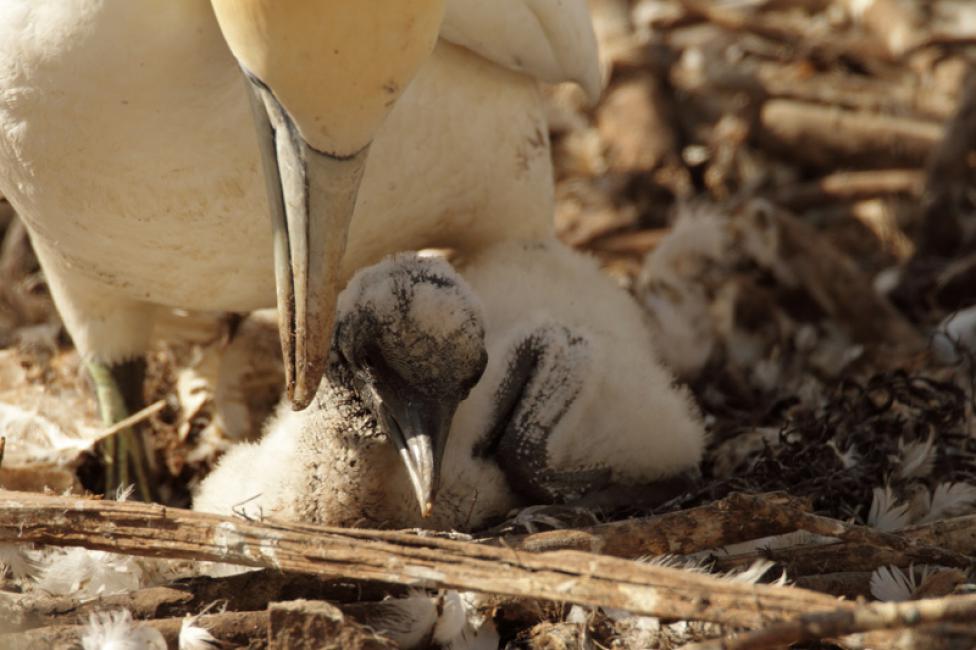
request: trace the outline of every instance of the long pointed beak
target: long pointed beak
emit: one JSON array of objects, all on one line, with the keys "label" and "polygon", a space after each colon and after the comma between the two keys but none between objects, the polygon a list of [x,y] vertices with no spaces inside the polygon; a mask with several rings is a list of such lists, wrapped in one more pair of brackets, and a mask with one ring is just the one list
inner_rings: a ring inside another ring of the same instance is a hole
[{"label": "long pointed beak", "polygon": [[332,334],[342,258],[368,153],[368,146],[350,156],[335,156],[316,150],[305,142],[287,112],[264,84],[245,70],[261,152],[272,223],[279,327],[285,366],[288,395],[294,409],[303,409],[310,403],[324,373]]},{"label": "long pointed beak", "polygon": [[432,512],[440,477],[442,461],[451,424],[458,403],[427,402],[419,403],[414,401],[403,402],[383,400],[380,415],[384,429],[396,447],[406,469],[423,517],[429,517]]}]

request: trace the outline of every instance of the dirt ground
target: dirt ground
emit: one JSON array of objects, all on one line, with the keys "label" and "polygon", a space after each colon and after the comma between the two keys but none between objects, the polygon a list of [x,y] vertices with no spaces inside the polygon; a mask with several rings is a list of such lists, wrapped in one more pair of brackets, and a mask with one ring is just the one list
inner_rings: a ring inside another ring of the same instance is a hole
[{"label": "dirt ground", "polygon": [[[588,108],[579,89],[568,86],[548,89],[557,196],[556,231],[564,242],[593,256],[644,308],[663,359],[692,390],[711,435],[699,486],[656,509],[609,512],[554,511],[491,531],[513,534],[680,513],[742,494],[790,496],[789,507],[824,518],[814,526],[788,508],[788,523],[751,541],[714,539],[672,561],[718,575],[765,560],[754,580],[787,584],[853,600],[900,602],[970,593],[976,523],[976,441],[973,423],[976,321],[976,5],[966,0],[590,0],[609,81],[600,104]],[[94,446],[104,434],[83,369],[58,319],[25,233],[8,204],[0,203],[0,434],[6,437],[0,486],[12,490],[80,494],[98,484],[102,472]],[[154,472],[166,504],[187,507],[191,490],[233,440],[255,437],[279,396],[282,374],[273,317],[173,313],[161,327],[150,360],[142,427],[156,448]],[[740,626],[628,616],[617,611],[524,600],[480,603],[505,645],[536,648],[673,647],[730,634]],[[805,647],[976,647],[974,618],[948,614],[875,638],[855,627],[805,636]],[[355,620],[368,620],[366,605],[404,590],[371,582],[339,594],[293,576],[294,582],[236,611],[262,610],[269,601],[303,596],[329,599]],[[824,532],[826,519],[892,537],[848,537]],[[78,622],[89,609],[46,617],[49,626]],[[200,612],[206,596],[176,613],[137,613],[138,619]],[[31,591],[11,574],[4,585],[11,595]],[[635,542],[623,557],[659,554]],[[799,635],[777,644],[708,647],[786,647]],[[897,545],[924,542],[925,552]],[[243,644],[263,647],[257,633]]]}]

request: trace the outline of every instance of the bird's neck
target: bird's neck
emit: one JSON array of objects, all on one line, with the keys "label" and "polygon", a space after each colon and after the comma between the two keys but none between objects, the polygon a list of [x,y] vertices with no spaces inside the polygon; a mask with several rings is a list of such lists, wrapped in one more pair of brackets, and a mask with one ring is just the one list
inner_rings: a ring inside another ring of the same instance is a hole
[{"label": "bird's neck", "polygon": [[329,365],[326,376],[318,390],[315,404],[309,408],[317,409],[315,417],[306,421],[302,433],[308,474],[319,478],[313,489],[315,497],[301,500],[302,519],[329,525],[368,527],[403,526],[403,513],[416,511],[409,482],[395,449],[377,423],[377,419],[355,389],[352,374],[345,365],[335,361]]}]

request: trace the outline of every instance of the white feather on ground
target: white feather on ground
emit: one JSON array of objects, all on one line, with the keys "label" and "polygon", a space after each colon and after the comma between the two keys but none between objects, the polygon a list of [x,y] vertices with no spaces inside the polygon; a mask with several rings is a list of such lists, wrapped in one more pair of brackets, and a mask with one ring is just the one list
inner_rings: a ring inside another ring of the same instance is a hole
[{"label": "white feather on ground", "polygon": [[91,615],[82,635],[81,643],[83,650],[167,650],[167,645],[161,633],[153,627],[136,624],[128,610],[120,610],[111,612],[98,612]]},{"label": "white feather on ground", "polygon": [[867,519],[867,524],[886,532],[899,530],[910,525],[931,523],[943,519],[971,513],[976,509],[976,486],[961,482],[944,482],[936,485],[932,490],[917,483],[909,486],[909,498],[900,500],[890,485],[874,488],[872,502]]},{"label": "white feather on ground", "polygon": [[823,536],[800,530],[784,534],[769,536],[743,542],[731,544],[717,549],[709,549],[690,555],[690,558],[703,559],[715,554],[730,555],[735,555],[752,552],[764,549],[778,549],[802,545],[825,544],[838,541],[836,538]]},{"label": "white feather on ground", "polygon": [[901,438],[898,443],[900,456],[898,475],[901,479],[922,478],[929,476],[933,470],[936,457],[937,449],[934,445],[934,434],[930,433],[926,439],[907,442]]},{"label": "white feather on ground", "polygon": [[873,572],[870,579],[870,592],[875,599],[885,602],[902,602],[920,597],[917,592],[921,587],[924,591],[924,585],[929,578],[945,571],[945,567],[925,565],[911,565],[905,570],[893,565],[880,567]]},{"label": "white feather on ground", "polygon": [[868,525],[886,532],[898,530],[908,525],[911,518],[909,510],[910,504],[898,500],[890,486],[874,488],[872,502],[867,519]]},{"label": "white feather on ground", "polygon": [[353,617],[406,650],[428,646],[432,643],[449,650],[477,650],[498,647],[499,637],[492,621],[480,613],[481,595],[450,590],[431,595],[419,589],[402,598],[385,600],[379,603],[371,603],[344,607]]},{"label": "white feather on ground", "polygon": [[912,524],[926,524],[949,518],[971,513],[976,505],[976,486],[966,483],[959,482],[955,483],[945,482],[938,484],[931,492],[927,489],[920,491],[917,501],[917,505],[913,502],[912,512],[917,515],[913,518]]},{"label": "white feather on ground", "polygon": [[43,564],[21,545],[11,544],[0,544],[0,576],[9,571],[15,580],[20,582],[36,580],[43,572]]},{"label": "white feather on ground", "polygon": [[873,572],[870,579],[870,587],[871,595],[877,600],[887,602],[901,602],[909,600],[917,587],[914,571],[910,567],[907,573],[896,566],[881,566]]},{"label": "white feather on ground", "polygon": [[138,557],[122,555],[101,551],[94,551],[80,548],[52,549],[46,560],[41,577],[37,581],[36,588],[51,595],[60,596],[69,596],[84,600],[125,593],[145,586],[143,565]]},{"label": "white feather on ground", "polygon": [[[715,624],[683,621],[672,623],[666,623],[655,617],[635,616],[623,610],[608,608],[602,611],[613,623],[619,647],[629,650],[643,650],[649,648],[670,648],[694,641],[716,636],[723,633],[722,627]],[[757,584],[776,564],[767,560],[757,560],[748,568],[742,571],[733,571],[719,576],[721,579],[748,584]],[[646,561],[653,564],[689,570],[697,573],[706,571],[697,560],[675,556],[661,556]],[[786,576],[785,572],[773,583],[779,585],[786,584]]]},{"label": "white feather on ground", "polygon": [[179,650],[212,650],[216,647],[220,647],[220,642],[206,629],[196,624],[200,616],[191,616],[187,615],[182,621],[178,644]]}]

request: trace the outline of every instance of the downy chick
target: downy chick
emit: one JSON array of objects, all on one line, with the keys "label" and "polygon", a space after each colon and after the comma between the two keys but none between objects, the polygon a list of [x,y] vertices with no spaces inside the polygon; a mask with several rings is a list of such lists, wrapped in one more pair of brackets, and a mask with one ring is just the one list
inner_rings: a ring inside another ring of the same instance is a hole
[{"label": "downy chick", "polygon": [[[517,507],[536,503],[563,503],[602,494],[627,501],[661,480],[694,472],[702,453],[704,431],[687,395],[673,386],[670,374],[659,364],[640,308],[589,260],[556,242],[499,244],[459,263],[460,273],[441,259],[399,255],[357,275],[341,298],[329,370],[310,409],[298,413],[282,408],[259,445],[243,445],[230,452],[200,488],[194,508],[225,513],[235,511],[339,525],[475,529]],[[429,517],[423,517],[406,463],[399,462],[397,441],[405,421],[436,429],[460,403],[444,443],[436,502]],[[401,408],[392,419],[387,401]],[[402,399],[391,394],[427,396]]]}]

